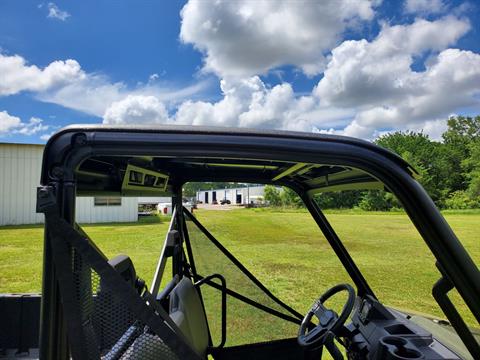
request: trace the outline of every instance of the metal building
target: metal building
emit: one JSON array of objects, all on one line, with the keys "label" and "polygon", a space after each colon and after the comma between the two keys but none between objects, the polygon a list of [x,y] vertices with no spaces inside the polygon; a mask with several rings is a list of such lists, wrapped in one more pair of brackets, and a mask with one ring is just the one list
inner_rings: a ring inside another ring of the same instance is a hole
[{"label": "metal building", "polygon": [[262,186],[247,186],[239,188],[221,189],[216,189],[200,191],[196,192],[196,200],[206,204],[210,204],[215,202],[215,201],[219,203],[223,200],[229,200],[231,204],[236,204],[243,205],[262,202],[264,198],[264,190],[265,186],[261,185]]},{"label": "metal building", "polygon": [[[43,222],[43,214],[36,214],[36,189],[39,183],[44,145],[0,143],[0,226],[7,225],[32,224]],[[138,220],[138,199],[134,197],[78,197],[76,207],[76,218],[79,223],[120,222],[132,222]]]}]

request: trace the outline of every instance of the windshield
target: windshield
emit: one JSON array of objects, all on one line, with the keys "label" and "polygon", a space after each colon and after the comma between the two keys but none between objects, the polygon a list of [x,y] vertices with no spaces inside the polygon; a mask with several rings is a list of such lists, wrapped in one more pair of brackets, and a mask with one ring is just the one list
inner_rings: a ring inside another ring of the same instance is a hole
[{"label": "windshield", "polygon": [[[282,189],[257,184],[223,183],[189,183],[184,188],[184,195],[192,198],[193,205],[185,206],[190,210],[197,221],[276,297],[303,316],[323,292],[339,283],[351,283],[350,278],[315,222],[304,207],[274,205],[270,199],[272,190],[280,193],[281,198],[289,197],[293,194]],[[230,297],[227,306],[227,346],[244,344],[252,341],[261,342],[297,336],[298,324],[293,324],[268,314]],[[265,293],[252,285],[240,270],[233,265],[206,237],[193,221],[187,221],[188,236],[192,245],[196,269],[200,275],[219,273],[226,278],[227,287],[263,305],[278,311],[282,311]],[[207,288],[202,290],[209,326],[215,344],[220,337],[220,296]],[[329,303],[339,312],[345,300],[342,293]]]},{"label": "windshield", "polygon": [[[379,300],[385,304],[408,312],[425,314],[445,320],[445,316],[432,295],[432,288],[441,275],[435,264],[436,260],[399,202],[391,193],[377,190],[368,191],[348,191],[319,194],[315,198],[318,204],[324,208],[325,215]],[[446,211],[444,215],[464,246],[469,252],[476,264],[480,264],[480,252],[475,222],[478,221],[478,214],[470,214],[463,212]],[[468,325],[478,327],[476,320],[454,288],[451,298],[458,310]],[[333,208],[339,204],[350,208],[338,209]]]},{"label": "windshield", "polygon": [[[298,196],[288,188],[253,184],[205,183],[201,185],[188,184],[185,188],[196,204],[195,217],[260,280],[276,295],[303,314],[322,292],[339,283],[353,283],[326,239]],[[446,318],[432,295],[432,288],[441,275],[435,265],[436,260],[398,201],[392,194],[376,190],[356,190],[316,194],[315,200],[324,210],[325,215],[371,288],[380,301],[388,306],[412,314],[424,315],[442,320]],[[478,219],[478,214],[447,212],[445,216],[478,265],[480,258],[480,252],[476,243],[475,223]],[[473,315],[454,289],[449,294],[461,315],[469,326],[478,326]],[[335,300],[338,306],[342,301]]]}]

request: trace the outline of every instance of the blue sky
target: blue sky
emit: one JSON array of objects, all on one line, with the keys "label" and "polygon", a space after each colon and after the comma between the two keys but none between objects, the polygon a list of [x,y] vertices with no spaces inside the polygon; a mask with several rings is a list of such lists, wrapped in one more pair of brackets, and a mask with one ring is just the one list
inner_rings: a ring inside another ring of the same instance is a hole
[{"label": "blue sky", "polygon": [[407,129],[425,132],[437,139],[445,127],[445,120],[452,114],[478,114],[480,101],[480,5],[474,2],[431,0],[332,2],[253,1],[245,0],[232,2],[122,1],[62,1],[50,2],[5,0],[0,3],[0,142],[44,143],[51,133],[66,125],[76,123],[216,125],[328,132],[372,139],[384,132]]}]

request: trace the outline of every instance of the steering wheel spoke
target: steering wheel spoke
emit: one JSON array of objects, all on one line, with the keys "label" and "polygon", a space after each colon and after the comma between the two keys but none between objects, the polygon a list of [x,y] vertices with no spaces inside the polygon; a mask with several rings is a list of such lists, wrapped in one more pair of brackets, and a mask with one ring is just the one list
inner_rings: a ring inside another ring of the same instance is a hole
[{"label": "steering wheel spoke", "polygon": [[313,305],[311,310],[319,320],[320,320],[329,309],[327,309],[318,299]]},{"label": "steering wheel spoke", "polygon": [[[333,341],[334,337],[338,336],[344,324],[350,315],[353,309],[356,295],[353,287],[347,284],[339,284],[325,292],[313,305],[301,323],[298,335],[298,343],[302,346],[310,348],[317,348],[326,344],[327,349],[335,359],[342,358],[337,356],[340,353]],[[342,291],[348,292],[348,298],[344,306],[340,315],[323,305],[330,298]],[[307,333],[309,327],[313,316],[318,317],[319,323]]]},{"label": "steering wheel spoke", "polygon": [[311,343],[317,339],[320,335],[324,335],[321,333],[325,330],[317,326],[306,334],[304,338],[306,343]]},{"label": "steering wheel spoke", "polygon": [[319,306],[313,312],[319,321],[320,324],[324,327],[328,327],[329,324],[333,321],[337,320],[338,316],[333,310],[326,308],[323,304],[319,304]]}]

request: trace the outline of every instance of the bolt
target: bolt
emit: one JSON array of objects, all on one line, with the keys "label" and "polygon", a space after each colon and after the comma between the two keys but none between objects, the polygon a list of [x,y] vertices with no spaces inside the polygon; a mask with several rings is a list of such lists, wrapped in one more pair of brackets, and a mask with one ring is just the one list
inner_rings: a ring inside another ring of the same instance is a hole
[{"label": "bolt", "polygon": [[82,134],[77,134],[74,139],[74,144],[78,146],[81,146],[86,145],[87,141],[87,138],[85,134],[81,133]]},{"label": "bolt", "polygon": [[64,172],[62,168],[57,166],[52,169],[52,173],[53,177],[58,178],[64,177],[63,176]]}]

